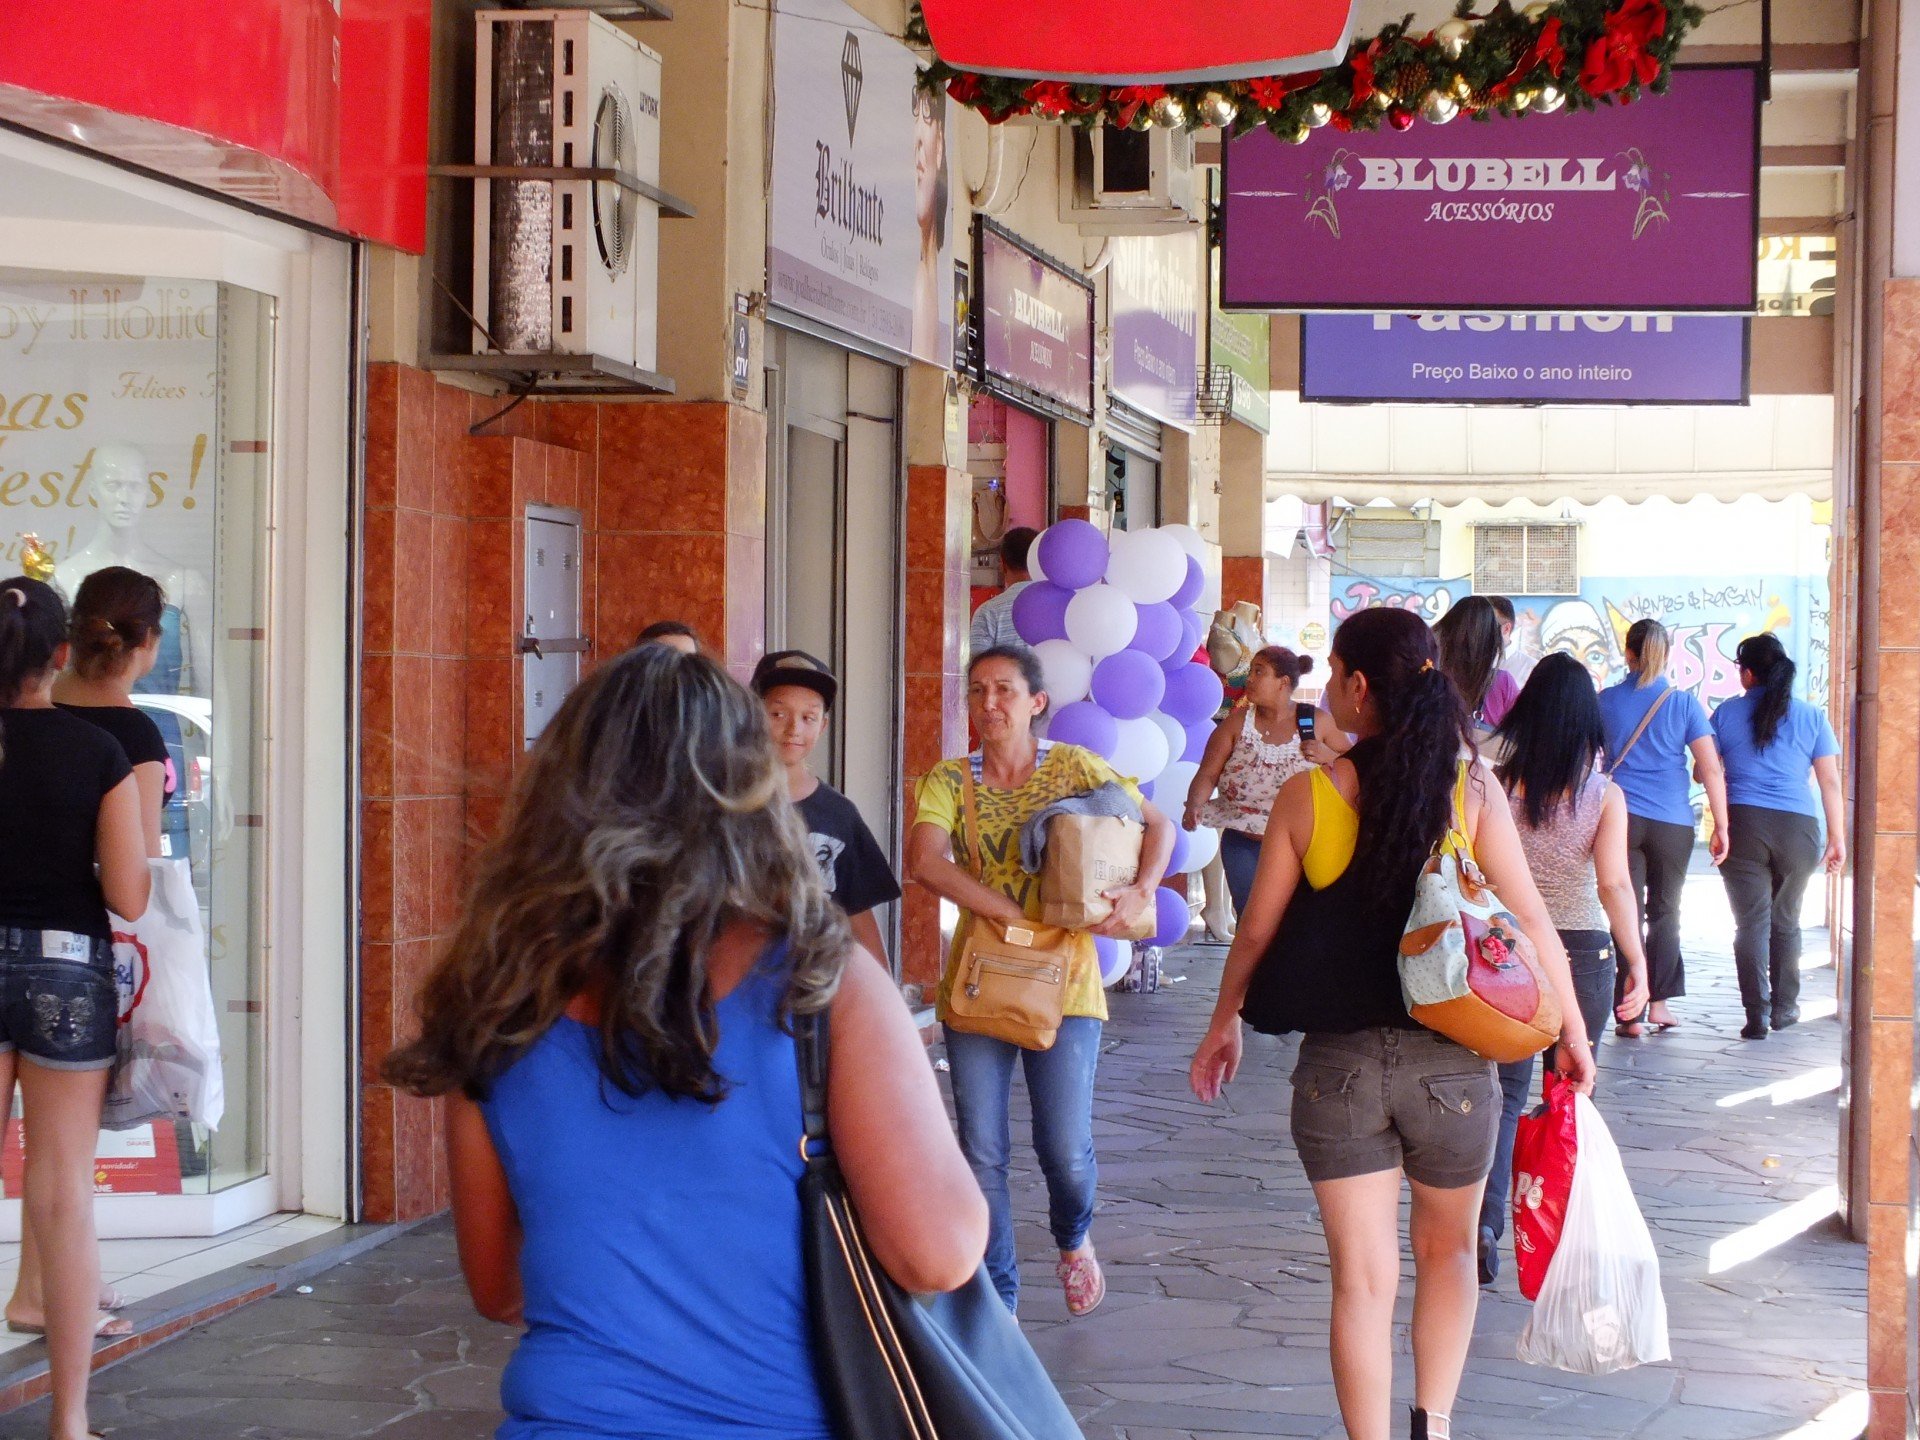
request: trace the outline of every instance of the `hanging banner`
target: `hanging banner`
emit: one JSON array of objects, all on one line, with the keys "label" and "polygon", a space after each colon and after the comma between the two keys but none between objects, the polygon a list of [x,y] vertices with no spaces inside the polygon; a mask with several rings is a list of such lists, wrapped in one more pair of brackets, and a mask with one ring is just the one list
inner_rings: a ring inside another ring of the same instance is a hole
[{"label": "hanging banner", "polygon": [[1161,237],[1115,236],[1107,273],[1111,348],[1110,393],[1149,416],[1183,429],[1192,429],[1197,417],[1196,375],[1199,332],[1199,234],[1195,232]]},{"label": "hanging banner", "polygon": [[1677,67],[1669,94],[1589,111],[1351,134],[1326,125],[1295,146],[1262,129],[1228,139],[1224,151],[1223,304],[1253,310],[1709,312],[1752,313],[1756,301],[1759,135],[1758,76],[1753,66]]},{"label": "hanging banner", "polygon": [[839,0],[778,0],[774,20],[774,125],[768,249],[769,297],[773,305],[865,341],[945,368],[952,355],[953,254],[945,97],[916,90],[917,63],[911,50]]},{"label": "hanging banner", "polygon": [[1209,321],[1210,364],[1230,376],[1231,392],[1228,411],[1230,417],[1265,434],[1271,429],[1270,323],[1267,315],[1226,312],[1219,308],[1217,269],[1213,277],[1213,301]]},{"label": "hanging banner", "polygon": [[977,225],[974,270],[981,341],[981,380],[1039,408],[1059,410],[1085,422],[1093,412],[1093,286],[1082,276],[1055,262],[996,224],[983,220]]},{"label": "hanging banner", "polygon": [[1246,78],[1327,67],[1343,59],[1352,28],[1352,0],[1240,0],[1187,7],[1150,0],[1051,0],[1042,6],[1030,0],[920,0],[936,54],[953,67],[1009,75],[1100,83],[1181,83]]},{"label": "hanging banner", "polygon": [[1450,403],[1745,404],[1748,399],[1749,320],[1735,316],[1420,314],[1308,315],[1302,321],[1301,399],[1308,401]]}]

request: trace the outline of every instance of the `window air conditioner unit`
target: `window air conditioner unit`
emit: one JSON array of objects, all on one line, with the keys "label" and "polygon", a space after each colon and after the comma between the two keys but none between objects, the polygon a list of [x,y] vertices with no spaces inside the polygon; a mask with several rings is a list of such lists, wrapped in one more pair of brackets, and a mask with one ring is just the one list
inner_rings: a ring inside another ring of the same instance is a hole
[{"label": "window air conditioner unit", "polygon": [[1060,128],[1061,219],[1088,234],[1154,234],[1180,230],[1201,222],[1204,190],[1201,173],[1195,164],[1193,132],[1156,127],[1145,130],[1124,130],[1103,126],[1089,129],[1066,127]]},{"label": "window air conditioner unit", "polygon": [[475,315],[488,334],[475,336],[475,353],[593,355],[648,372],[655,370],[657,318],[661,57],[601,17],[580,8],[477,11],[476,166],[616,172],[648,187],[640,192],[611,177],[480,178],[476,185],[473,292]]}]

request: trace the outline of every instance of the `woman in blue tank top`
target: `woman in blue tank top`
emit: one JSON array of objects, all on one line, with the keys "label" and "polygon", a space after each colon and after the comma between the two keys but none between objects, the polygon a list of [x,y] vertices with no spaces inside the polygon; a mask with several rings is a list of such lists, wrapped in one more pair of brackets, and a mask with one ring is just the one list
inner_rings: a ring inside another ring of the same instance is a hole
[{"label": "woman in blue tank top", "polygon": [[534,750],[501,836],[483,853],[457,936],[420,993],[421,1037],[389,1059],[388,1076],[418,1094],[448,1096],[447,1145],[461,1263],[480,1313],[527,1328],[503,1379],[501,1440],[827,1440],[832,1435],[814,1374],[801,1243],[800,1094],[788,1016],[831,1007],[828,1107],[834,1145],[877,1258],[902,1286],[921,1291],[953,1289],[975,1273],[985,1246],[986,1207],[951,1135],[919,1036],[887,973],[851,941],[845,918],[826,895],[770,746],[762,707],[709,659],[649,645],[603,666],[571,695]]}]

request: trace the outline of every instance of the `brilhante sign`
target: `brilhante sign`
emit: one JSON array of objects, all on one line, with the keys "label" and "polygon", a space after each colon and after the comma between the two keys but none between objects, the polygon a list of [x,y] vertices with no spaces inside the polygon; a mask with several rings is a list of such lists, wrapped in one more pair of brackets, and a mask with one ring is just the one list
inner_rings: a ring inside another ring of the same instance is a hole
[{"label": "brilhante sign", "polygon": [[1740,316],[1680,315],[1465,314],[1450,312],[1418,314],[1307,315],[1302,327],[1301,396],[1306,401],[1361,402],[1572,404],[1742,404],[1748,399],[1749,320]]},{"label": "brilhante sign", "polygon": [[1351,133],[1324,126],[1296,146],[1260,129],[1229,140],[1225,148],[1222,302],[1229,309],[1301,310],[1690,312],[1751,313],[1756,302],[1754,262],[1758,228],[1759,99],[1756,70],[1746,65],[1676,68],[1670,93],[1589,111]]}]

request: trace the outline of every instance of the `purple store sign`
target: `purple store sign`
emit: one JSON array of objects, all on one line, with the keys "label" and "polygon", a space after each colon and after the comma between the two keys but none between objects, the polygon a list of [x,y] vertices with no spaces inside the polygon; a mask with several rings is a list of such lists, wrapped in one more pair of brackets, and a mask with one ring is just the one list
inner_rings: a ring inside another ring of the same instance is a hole
[{"label": "purple store sign", "polygon": [[983,220],[976,231],[976,305],[981,337],[982,379],[1000,384],[1016,398],[1063,410],[1084,419],[1093,411],[1093,287],[1085,278],[1044,257],[1000,227]]},{"label": "purple store sign", "polygon": [[1196,386],[1200,316],[1197,233],[1160,238],[1115,237],[1108,272],[1109,313],[1112,351],[1110,393],[1155,419],[1189,430],[1197,420]]},{"label": "purple store sign", "polygon": [[1222,302],[1227,309],[1439,311],[1751,312],[1755,306],[1759,143],[1758,71],[1748,65],[1677,67],[1669,94],[1590,111],[1349,134],[1327,125],[1296,146],[1260,129],[1232,138],[1225,146]]},{"label": "purple store sign", "polygon": [[1736,315],[1402,314],[1367,315],[1308,315],[1303,319],[1301,398],[1308,401],[1374,401],[1472,403],[1743,404],[1748,400],[1748,319]]}]

